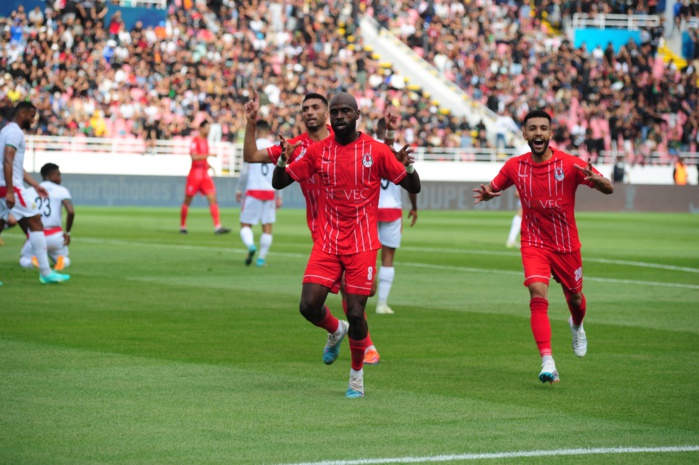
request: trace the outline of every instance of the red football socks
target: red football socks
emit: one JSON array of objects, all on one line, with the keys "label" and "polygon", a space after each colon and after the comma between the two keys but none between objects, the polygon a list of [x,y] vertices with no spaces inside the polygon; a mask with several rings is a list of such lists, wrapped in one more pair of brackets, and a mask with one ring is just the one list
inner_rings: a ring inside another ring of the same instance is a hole
[{"label": "red football socks", "polygon": [[210,210],[211,216],[212,216],[215,228],[217,229],[221,227],[220,216],[219,208],[217,204],[210,204],[209,208]]},{"label": "red football socks", "polygon": [[339,326],[339,320],[333,316],[330,310],[327,306],[324,306],[325,313],[324,318],[313,324],[324,329],[329,333],[335,333]]},{"label": "red football socks", "polygon": [[539,297],[535,297],[530,300],[531,320],[531,326],[534,337],[541,356],[552,355],[551,344],[551,333],[550,324],[548,316],[548,302],[546,299]]},{"label": "red football socks", "polygon": [[364,356],[366,347],[370,345],[368,342],[369,338],[367,337],[361,340],[356,340],[349,337],[349,341],[351,356],[351,368],[357,371],[361,370],[363,367]]},{"label": "red football socks", "polygon": [[186,221],[188,214],[188,205],[183,203],[181,206],[181,228],[184,229],[186,228]]}]

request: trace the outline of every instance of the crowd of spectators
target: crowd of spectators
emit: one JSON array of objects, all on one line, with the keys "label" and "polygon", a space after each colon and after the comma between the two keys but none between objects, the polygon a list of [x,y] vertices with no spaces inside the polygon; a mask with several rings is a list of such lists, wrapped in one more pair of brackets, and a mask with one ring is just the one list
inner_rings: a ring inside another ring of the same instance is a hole
[{"label": "crowd of spectators", "polygon": [[[556,128],[555,139],[558,146],[580,150],[595,161],[603,150],[617,149],[625,153],[631,162],[645,163],[652,152],[658,152],[662,159],[680,151],[696,151],[699,125],[698,57],[682,70],[672,62],[666,64],[656,53],[664,31],[663,25],[642,31],[642,44],[631,41],[617,51],[610,45],[589,50],[584,44],[576,49],[565,37],[550,34],[545,18],[550,18],[551,5],[556,5],[566,14],[572,11],[597,12],[615,12],[615,2],[541,0],[537,2],[503,2],[499,5],[483,2],[466,10],[461,2],[447,0],[433,4],[380,0],[373,3],[384,25],[463,90],[495,112],[518,121],[532,108],[546,108],[552,113]],[[633,13],[654,11],[655,2],[623,2]]]},{"label": "crowd of spectators", "polygon": [[654,1],[472,0],[467,7],[460,1],[408,2],[379,0],[374,2],[301,0],[274,2],[259,0],[175,0],[169,4],[165,20],[155,27],[145,27],[138,22],[127,28],[118,11],[108,14],[104,1],[58,0],[45,9],[19,10],[0,20],[0,118],[6,120],[18,100],[30,98],[39,108],[38,133],[48,135],[139,138],[149,141],[187,137],[205,118],[216,125],[223,140],[239,141],[245,124],[242,107],[253,87],[261,91],[262,115],[271,124],[273,133],[296,134],[302,130],[298,113],[304,93],[317,91],[329,96],[344,89],[357,97],[363,112],[362,127],[370,132],[388,103],[402,109],[401,139],[413,145],[439,147],[492,147],[495,142],[482,124],[471,127],[466,121],[441,111],[425,91],[405,84],[410,82],[373,54],[356,29],[358,13],[365,9],[475,99],[502,116],[510,116],[517,122],[529,108],[546,107],[553,113],[558,129],[555,138],[560,144],[590,152],[595,157],[601,150],[617,147],[642,160],[651,150],[696,150],[697,114],[697,66],[681,69],[652,58],[663,30],[647,31],[644,45],[629,44],[620,50],[575,48],[542,26],[574,12],[652,12]]}]

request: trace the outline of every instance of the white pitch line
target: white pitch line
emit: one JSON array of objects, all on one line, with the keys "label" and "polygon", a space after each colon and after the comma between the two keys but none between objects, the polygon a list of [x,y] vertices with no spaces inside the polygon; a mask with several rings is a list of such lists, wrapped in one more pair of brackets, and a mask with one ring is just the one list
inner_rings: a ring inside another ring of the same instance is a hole
[{"label": "white pitch line", "polygon": [[[405,266],[421,268],[436,269],[467,272],[482,273],[498,274],[523,276],[523,272],[518,272],[507,270],[488,269],[440,265],[427,264],[407,262],[394,262],[395,264]],[[643,281],[608,278],[601,278],[584,276],[584,280],[608,283],[631,284],[649,286],[667,287],[691,289],[699,290],[699,285],[665,282]]]},{"label": "white pitch line", "polygon": [[[699,273],[699,268],[683,267],[645,262],[607,259],[601,258],[591,258],[585,257],[582,262],[591,262],[632,266],[647,268],[653,268],[687,272],[692,273]],[[421,252],[426,252],[450,254],[481,255],[520,256],[520,254],[516,252],[479,250],[459,249],[422,248],[415,247],[401,247],[402,250]]]},{"label": "white pitch line", "polygon": [[572,449],[542,450],[511,452],[447,455],[420,457],[408,457],[373,459],[341,460],[332,460],[317,462],[304,462],[285,465],[360,465],[393,464],[459,461],[466,461],[492,459],[562,456],[600,455],[615,454],[650,453],[666,453],[695,452],[699,451],[699,446],[672,446],[668,447],[627,447],[605,448]]},{"label": "white pitch line", "polygon": [[[142,242],[95,238],[83,238],[79,240],[87,243],[132,246],[139,246],[153,248],[173,248],[185,250],[196,250],[244,254],[248,252],[242,249],[162,243],[156,242]],[[414,267],[468,272],[513,275],[521,276],[522,272],[518,271],[476,268],[404,262],[394,262],[398,265]],[[584,277],[586,280],[593,281],[611,283],[641,285],[691,289],[699,289],[699,285],[665,282],[642,281],[607,278]],[[449,251],[453,253],[468,253],[486,255],[511,255],[513,253],[492,251]],[[296,258],[307,258],[308,254],[287,253],[274,251],[274,255]],[[623,262],[633,266],[644,266],[662,268],[670,267],[665,265],[649,264],[641,262]],[[421,249],[413,248],[409,250],[434,251],[446,251],[442,249]],[[678,270],[694,272],[692,268],[673,267]],[[589,261],[602,261],[606,259],[585,259]]]}]

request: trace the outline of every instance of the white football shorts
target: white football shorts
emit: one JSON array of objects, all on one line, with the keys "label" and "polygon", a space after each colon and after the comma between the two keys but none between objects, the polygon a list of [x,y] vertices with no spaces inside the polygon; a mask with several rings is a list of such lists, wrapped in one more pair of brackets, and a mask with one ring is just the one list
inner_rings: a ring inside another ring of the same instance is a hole
[{"label": "white football shorts", "polygon": [[382,246],[399,249],[402,235],[402,218],[391,222],[379,222],[378,227],[379,239]]},{"label": "white football shorts", "polygon": [[276,200],[265,200],[265,201],[248,196],[245,196],[240,215],[240,223],[254,225],[259,223],[266,224],[272,224],[276,222]]}]

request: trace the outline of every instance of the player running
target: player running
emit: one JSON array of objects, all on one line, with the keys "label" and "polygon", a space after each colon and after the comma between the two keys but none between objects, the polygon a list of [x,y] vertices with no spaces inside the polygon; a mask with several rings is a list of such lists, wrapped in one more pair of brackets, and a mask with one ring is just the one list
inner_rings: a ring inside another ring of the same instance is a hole
[{"label": "player running", "polygon": [[[389,147],[356,130],[356,123],[360,114],[355,98],[343,91],[331,99],[329,113],[334,136],[308,148],[302,156],[298,156],[289,162],[300,142],[289,146],[280,158],[274,171],[273,186],[280,190],[295,181],[301,182],[318,175],[323,196],[321,221],[303,280],[300,311],[307,320],[331,333],[337,341],[330,351],[336,358],[341,340],[347,335],[349,340],[352,364],[346,398],[364,397],[363,366],[368,330],[365,314],[366,303],[373,286],[377,254],[380,244],[378,238],[377,211],[381,177],[388,179],[413,193],[420,192],[420,181],[406,146],[396,155]],[[328,294],[340,281],[344,274],[349,323],[339,321],[328,312],[324,304]]]},{"label": "player running", "polygon": [[559,382],[559,375],[552,355],[550,322],[548,316],[549,303],[547,299],[550,275],[561,284],[571,315],[569,319],[574,353],[579,357],[585,356],[587,349],[587,341],[583,323],[586,312],[586,299],[582,292],[583,282],[581,247],[574,215],[575,195],[578,185],[584,184],[605,194],[613,193],[613,185],[588,163],[586,167],[582,165],[580,159],[548,146],[553,133],[550,115],[542,110],[534,110],[526,115],[523,122],[523,135],[532,152],[510,158],[490,184],[474,189],[475,204],[501,195],[501,191],[513,185],[518,189],[523,209],[523,221],[521,235],[521,253],[525,278],[524,285],[528,287],[530,294],[531,328],[542,359],[542,368],[538,378],[543,382]]},{"label": "player running", "polygon": [[181,207],[181,217],[180,234],[188,234],[186,223],[188,214],[188,210],[194,196],[199,193],[205,196],[208,202],[215,229],[215,234],[223,234],[228,233],[232,230],[221,226],[219,208],[217,203],[215,186],[213,180],[208,172],[210,167],[207,161],[208,157],[217,155],[210,153],[207,137],[209,133],[209,123],[205,120],[200,124],[199,131],[199,135],[193,138],[190,147],[190,154],[192,161],[190,172],[187,178],[184,201]]}]

